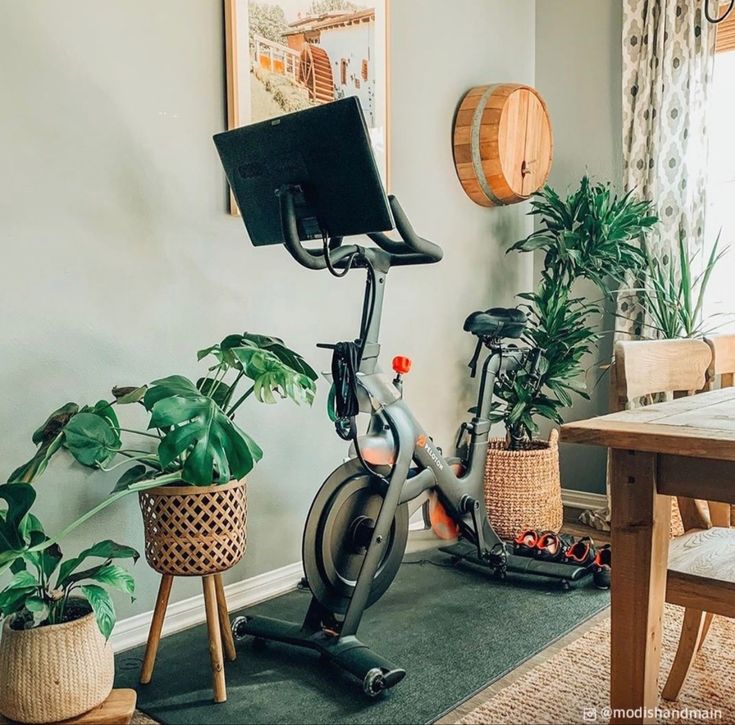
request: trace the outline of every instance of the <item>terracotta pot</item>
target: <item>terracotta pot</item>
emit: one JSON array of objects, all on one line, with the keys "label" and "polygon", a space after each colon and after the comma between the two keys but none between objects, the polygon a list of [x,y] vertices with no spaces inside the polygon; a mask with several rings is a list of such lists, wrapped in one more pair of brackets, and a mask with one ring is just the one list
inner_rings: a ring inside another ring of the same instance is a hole
[{"label": "terracotta pot", "polygon": [[177,576],[205,576],[225,571],[240,562],[246,550],[246,528],[247,506],[246,485],[244,480],[204,487],[194,486],[164,486],[139,492],[139,502],[144,521],[145,541],[145,556],[150,566],[159,573]]},{"label": "terracotta pot", "polygon": [[11,628],[12,618],[6,618],[0,643],[0,713],[10,720],[23,723],[49,723],[75,717],[96,707],[108,697],[112,689],[114,676],[114,659],[111,645],[105,641],[98,628],[94,614],[90,613],[70,622],[24,630],[15,630]]},{"label": "terracotta pot", "polygon": [[489,518],[493,526],[502,538],[511,539],[523,528],[530,528],[541,531],[560,531],[563,520],[563,513],[559,467],[558,442],[558,432],[554,429],[548,442],[534,441],[522,450],[511,451],[506,449],[506,440],[490,440],[485,471],[485,500]]}]

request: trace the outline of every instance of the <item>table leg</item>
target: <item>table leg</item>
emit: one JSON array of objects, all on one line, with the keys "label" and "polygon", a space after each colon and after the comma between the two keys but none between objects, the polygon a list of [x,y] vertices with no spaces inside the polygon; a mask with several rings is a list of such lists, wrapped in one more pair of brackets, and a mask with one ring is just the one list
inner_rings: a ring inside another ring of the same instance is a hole
[{"label": "table leg", "polygon": [[615,561],[612,571],[611,596],[611,709],[619,711],[610,722],[653,723],[652,712],[658,701],[658,678],[660,662],[663,608],[665,598],[671,502],[669,496],[656,494],[657,454],[613,449],[611,453],[612,545]]}]

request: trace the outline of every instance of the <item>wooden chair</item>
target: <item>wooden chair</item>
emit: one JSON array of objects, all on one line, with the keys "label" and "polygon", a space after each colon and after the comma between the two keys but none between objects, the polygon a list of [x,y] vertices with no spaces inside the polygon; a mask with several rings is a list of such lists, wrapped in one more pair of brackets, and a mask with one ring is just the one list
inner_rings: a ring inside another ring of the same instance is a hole
[{"label": "wooden chair", "polygon": [[705,338],[705,341],[711,350],[712,358],[706,374],[706,389],[711,390],[717,388],[733,387],[735,383],[735,335],[721,335]]},{"label": "wooden chair", "polygon": [[[679,497],[677,501],[684,532],[671,540],[667,580],[666,601],[686,608],[677,652],[663,692],[663,698],[676,700],[698,650],[704,642],[714,613],[735,617],[735,530],[730,528],[730,505],[717,502],[707,502]],[[630,407],[638,400],[650,401],[655,396],[673,399],[692,394],[711,386],[715,370],[722,375],[724,366],[735,365],[735,357],[721,357],[719,367],[712,360],[716,345],[697,340],[624,341],[616,344],[612,380],[612,402],[617,410]],[[735,351],[735,336],[733,338],[731,350]]]},{"label": "wooden chair", "polygon": [[[705,342],[709,345],[712,353],[712,359],[706,374],[707,380],[705,389],[709,390],[726,388],[735,386],[735,334],[722,335],[705,338]],[[735,527],[735,505],[730,507],[730,525]]]}]

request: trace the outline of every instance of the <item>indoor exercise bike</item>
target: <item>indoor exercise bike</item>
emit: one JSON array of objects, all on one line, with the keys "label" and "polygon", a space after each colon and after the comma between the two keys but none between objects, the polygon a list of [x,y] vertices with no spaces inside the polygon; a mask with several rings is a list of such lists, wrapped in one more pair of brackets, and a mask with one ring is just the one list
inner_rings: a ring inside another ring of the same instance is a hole
[{"label": "indoor exercise bike", "polygon": [[[215,136],[215,142],[254,245],[282,243],[295,260],[310,270],[328,269],[337,277],[362,268],[367,276],[359,334],[356,340],[321,346],[331,348],[336,432],[352,444],[352,456],[329,475],[312,502],[303,533],[303,566],[312,598],[303,624],[256,616],[239,617],[232,623],[235,636],[274,640],[313,649],[359,679],[368,695],[374,697],[402,680],[406,672],[373,651],[355,636],[365,609],[377,601],[391,584],[401,564],[409,529],[409,506],[428,491],[456,527],[459,542],[444,549],[456,560],[464,559],[484,567],[500,578],[510,571],[538,575],[570,583],[587,574],[586,568],[515,555],[490,525],[484,505],[483,474],[490,428],[489,414],[496,379],[523,364],[533,375],[539,352],[507,342],[523,336],[526,318],[518,309],[496,309],[470,314],[464,326],[478,341],[472,364],[476,368],[482,349],[490,350],[480,368],[478,401],[472,419],[461,426],[458,447],[464,455],[446,459],[402,398],[402,379],[407,361],[395,360],[395,377],[382,373],[378,365],[381,313],[387,276],[392,267],[437,263],[444,255],[440,247],[416,234],[395,197],[385,197],[358,100],[350,98]],[[342,243],[344,235],[366,234],[376,247]],[[355,420],[360,412],[370,416],[366,434],[359,436]],[[317,250],[303,245],[308,239],[322,240]],[[383,233],[394,226],[401,239],[395,240]]]}]

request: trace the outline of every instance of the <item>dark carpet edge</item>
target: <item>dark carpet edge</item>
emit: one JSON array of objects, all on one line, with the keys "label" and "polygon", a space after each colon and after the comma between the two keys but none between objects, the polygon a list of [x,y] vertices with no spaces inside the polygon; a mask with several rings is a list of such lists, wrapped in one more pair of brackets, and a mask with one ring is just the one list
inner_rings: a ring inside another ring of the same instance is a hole
[{"label": "dark carpet edge", "polygon": [[593,613],[578,622],[575,626],[559,635],[513,666],[508,668],[500,674],[476,689],[471,693],[454,704],[426,723],[426,725],[431,725],[446,716],[493,684],[524,664],[545,650],[566,637],[572,632],[586,624],[595,617],[599,616],[603,612],[610,609],[610,603]]}]

